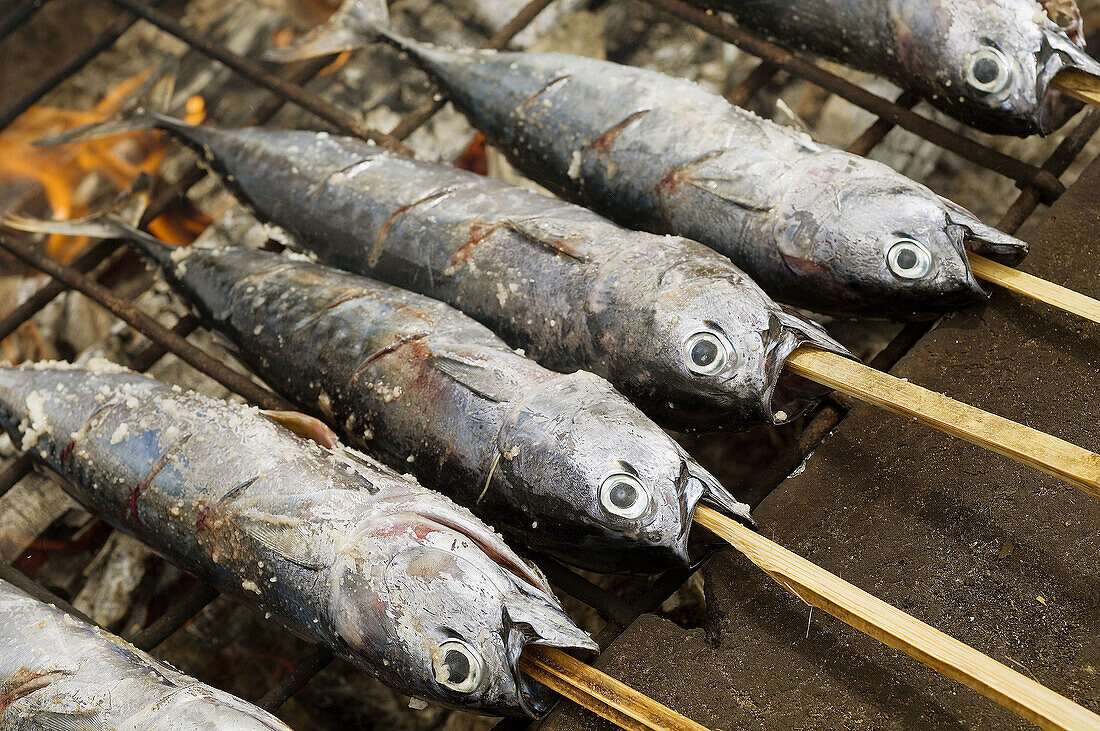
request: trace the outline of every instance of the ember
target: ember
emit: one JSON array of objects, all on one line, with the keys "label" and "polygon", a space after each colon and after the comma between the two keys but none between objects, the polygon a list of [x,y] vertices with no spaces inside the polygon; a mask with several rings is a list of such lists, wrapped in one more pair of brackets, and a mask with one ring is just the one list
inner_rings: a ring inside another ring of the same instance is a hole
[{"label": "ember", "polygon": [[[76,111],[41,105],[31,107],[0,135],[0,184],[22,179],[37,183],[52,216],[57,219],[70,219],[86,215],[94,202],[87,187],[93,175],[102,180],[116,193],[128,189],[142,173],[155,174],[167,152],[166,139],[157,132],[139,131],[103,139],[56,147],[37,147],[34,142],[43,137],[110,118],[147,79],[149,71],[127,79],[113,88],[90,111]],[[193,211],[173,210],[159,216],[150,223],[148,230],[173,245],[186,245],[205,229],[211,219]],[[44,245],[48,254],[62,263],[71,262],[87,244],[88,238],[51,234]],[[205,105],[202,96],[192,96],[186,102],[186,120],[198,125],[205,117]]]}]

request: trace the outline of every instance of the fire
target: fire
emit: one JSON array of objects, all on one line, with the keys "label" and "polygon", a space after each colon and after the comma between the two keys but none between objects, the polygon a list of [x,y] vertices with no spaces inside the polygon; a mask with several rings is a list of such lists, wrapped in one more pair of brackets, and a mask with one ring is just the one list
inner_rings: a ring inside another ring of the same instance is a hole
[{"label": "fire", "polygon": [[[90,211],[83,184],[94,174],[105,180],[117,191],[129,189],[141,173],[154,174],[164,158],[168,148],[163,135],[155,131],[137,131],[104,139],[53,147],[34,147],[35,140],[76,127],[110,118],[133,91],[145,81],[150,72],[144,72],[124,81],[109,91],[95,107],[88,111],[75,111],[40,105],[31,107],[11,124],[0,136],[0,184],[16,180],[31,180],[38,184],[54,218],[65,219],[87,215]],[[175,210],[158,217],[148,226],[151,232],[169,243],[184,245],[191,242],[209,223],[209,219],[189,211]],[[64,263],[70,263],[87,243],[87,238],[51,235],[46,242],[46,253]],[[185,119],[192,124],[201,123],[205,117],[204,99],[194,95],[187,102]]]}]

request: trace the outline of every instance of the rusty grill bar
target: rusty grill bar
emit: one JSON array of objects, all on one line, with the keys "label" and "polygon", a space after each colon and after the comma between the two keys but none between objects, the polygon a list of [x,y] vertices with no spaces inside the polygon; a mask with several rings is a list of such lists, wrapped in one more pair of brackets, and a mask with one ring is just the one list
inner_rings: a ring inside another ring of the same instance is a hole
[{"label": "rusty grill bar", "polygon": [[[1013,234],[1041,204],[1050,204],[1066,190],[1059,180],[1100,126],[1100,110],[1089,110],[1041,166],[1014,158],[912,111],[917,98],[904,92],[892,102],[682,0],[644,0],[665,14],[693,25],[762,60],[726,97],[734,104],[745,105],[781,71],[797,76],[870,112],[877,117],[847,148],[865,156],[897,125],[981,167],[1014,180],[1021,191],[997,225]],[[398,151],[411,152],[402,142],[447,103],[432,95],[387,133],[371,128],[359,118],[305,90],[302,85],[325,67],[325,59],[295,65],[282,76],[197,35],[158,8],[165,0],[109,0],[124,12],[71,60],[61,65],[34,89],[0,113],[0,131],[105,50],[138,20],[145,20],[272,93],[271,97],[250,117],[250,124],[265,124],[285,102],[296,104],[348,134]],[[103,241],[91,246],[67,267],[8,237],[0,236],[2,247],[54,278],[13,310],[0,318],[0,340],[6,338],[69,287],[85,294],[153,341],[129,363],[135,370],[146,370],[169,351],[250,401],[271,408],[285,408],[286,401],[186,341],[199,324],[192,315],[182,317],[169,330],[105,287],[100,276],[113,260],[127,253],[120,241]],[[690,578],[700,566],[663,573],[637,600],[627,601],[553,561],[540,561],[557,589],[592,607],[607,624],[596,640],[604,648],[641,614],[654,610]],[[173,634],[219,595],[215,590],[205,584],[173,602],[164,614],[128,639],[142,649],[151,650]],[[329,653],[317,647],[296,661],[294,669],[259,700],[258,705],[274,712],[333,659]],[[794,457],[800,462],[845,415],[850,403],[836,395],[822,403],[809,418],[796,443]],[[207,175],[195,164],[174,183],[158,189],[141,223],[145,225]],[[484,48],[502,49],[554,0],[533,0],[486,41]],[[871,363],[879,369],[889,369],[931,327],[927,324],[909,324]],[[49,0],[22,0],[0,19],[0,41],[27,22]],[[0,576],[27,588],[34,595],[77,613],[72,607],[6,564],[0,563]],[[31,472],[32,459],[22,454],[0,471],[0,496]],[[505,719],[495,726],[503,731],[527,728],[527,719]]]}]

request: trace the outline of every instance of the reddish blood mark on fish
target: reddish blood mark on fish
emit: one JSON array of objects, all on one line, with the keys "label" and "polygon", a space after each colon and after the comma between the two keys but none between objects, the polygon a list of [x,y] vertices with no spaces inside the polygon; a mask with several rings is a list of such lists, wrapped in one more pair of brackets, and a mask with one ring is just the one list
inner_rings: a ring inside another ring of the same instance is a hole
[{"label": "reddish blood mark on fish", "polygon": [[55,672],[37,672],[23,668],[17,671],[6,681],[0,690],[0,716],[2,716],[7,707],[21,698],[37,690],[46,686],[53,680],[52,676]]},{"label": "reddish blood mark on fish", "polygon": [[438,530],[439,526],[423,522],[418,516],[411,516],[407,521],[390,523],[376,532],[379,537],[404,537],[410,534],[418,540],[422,540],[431,533]]},{"label": "reddish blood mark on fish", "polygon": [[149,480],[142,480],[131,492],[126,501],[125,519],[132,520],[136,523],[141,523],[137,507],[137,502],[142,493],[148,488]]},{"label": "reddish blood mark on fish", "polygon": [[648,114],[651,110],[642,110],[632,114],[620,122],[603,133],[592,145],[592,149],[600,152],[604,152],[608,151],[623,131],[634,122]]},{"label": "reddish blood mark on fish", "polygon": [[196,530],[201,533],[210,529],[209,518],[209,508],[204,506],[205,507],[200,508],[198,515],[195,521]]},{"label": "reddish blood mark on fish", "polygon": [[680,168],[676,168],[671,171],[657,183],[654,187],[655,192],[659,195],[670,195],[676,192],[682,181]]},{"label": "reddish blood mark on fish", "polygon": [[[358,366],[350,381],[351,386],[356,386],[363,372],[379,359],[385,356],[395,352],[407,345],[419,343],[428,337],[428,333],[420,333],[415,335],[406,337],[395,342],[373,353]],[[427,350],[425,346],[421,351],[417,351],[419,355],[426,356]]]},{"label": "reddish blood mark on fish", "polygon": [[498,226],[497,224],[487,224],[477,221],[472,224],[470,230],[466,243],[453,253],[449,261],[449,266],[454,266],[461,262],[468,261],[472,254],[474,248],[488,239]]},{"label": "reddish blood mark on fish", "polygon": [[70,440],[66,446],[62,451],[60,457],[60,461],[64,462],[69,459],[76,444],[76,438]]},{"label": "reddish blood mark on fish", "polygon": [[126,501],[126,508],[124,519],[132,520],[136,523],[140,523],[140,518],[137,507],[137,502],[140,497],[147,489],[157,475],[168,463],[174,455],[189,439],[192,434],[187,434],[169,447],[150,469],[146,475],[132,490]]}]

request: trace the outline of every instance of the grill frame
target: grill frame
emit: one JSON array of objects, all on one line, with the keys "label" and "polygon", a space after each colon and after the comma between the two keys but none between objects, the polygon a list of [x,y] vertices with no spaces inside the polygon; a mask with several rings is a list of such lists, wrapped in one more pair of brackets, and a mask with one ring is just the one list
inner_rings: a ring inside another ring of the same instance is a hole
[{"label": "grill frame", "polygon": [[[849,152],[867,155],[898,125],[976,165],[1014,180],[1020,192],[996,225],[1014,234],[1040,205],[1053,203],[1066,189],[1059,180],[1100,127],[1100,110],[1092,109],[1077,118],[1072,129],[1041,166],[1014,158],[912,111],[918,99],[905,91],[892,101],[872,93],[802,57],[795,55],[682,0],[643,0],[664,14],[692,25],[759,58],[760,62],[726,97],[734,104],[745,105],[782,70],[868,111],[877,117],[848,147]],[[432,95],[387,133],[368,126],[357,117],[305,90],[302,85],[325,68],[327,58],[298,64],[280,76],[192,32],[159,8],[165,0],[108,0],[122,12],[111,24],[70,60],[62,64],[31,91],[0,112],[0,132],[37,101],[69,79],[141,19],[270,91],[272,96],[254,112],[248,124],[264,124],[286,103],[296,104],[348,134],[402,152],[410,152],[403,141],[448,103]],[[200,326],[194,315],[182,316],[171,329],[158,324],[129,302],[112,294],[95,276],[128,251],[121,241],[101,241],[89,247],[70,265],[62,265],[1,234],[4,246],[54,278],[0,319],[0,340],[6,338],[68,288],[82,292],[153,341],[128,365],[144,371],[170,352],[249,400],[271,408],[286,408],[282,398],[220,363],[184,339]],[[603,649],[640,615],[655,610],[693,575],[700,565],[663,573],[638,599],[629,602],[554,561],[539,561],[557,590],[591,607],[607,624],[596,640]],[[204,583],[201,589],[177,598],[157,620],[127,639],[146,651],[166,640],[219,595]],[[332,655],[319,647],[296,660],[294,670],[272,686],[257,704],[273,713],[331,661]],[[843,419],[850,405],[846,398],[833,396],[816,408],[796,442],[794,457],[800,461]],[[141,223],[145,225],[207,175],[197,164],[187,169],[176,182],[159,187]],[[555,0],[532,0],[483,44],[483,48],[502,49]],[[887,371],[931,328],[932,323],[914,323],[906,326],[870,364]],[[0,19],[0,42],[30,20],[50,0],[22,0]],[[1,561],[0,578],[10,580],[39,598],[78,614],[70,605]],[[0,471],[0,497],[32,471],[32,459],[21,454]],[[503,719],[494,727],[503,731],[518,731],[532,723],[527,719]]]}]

